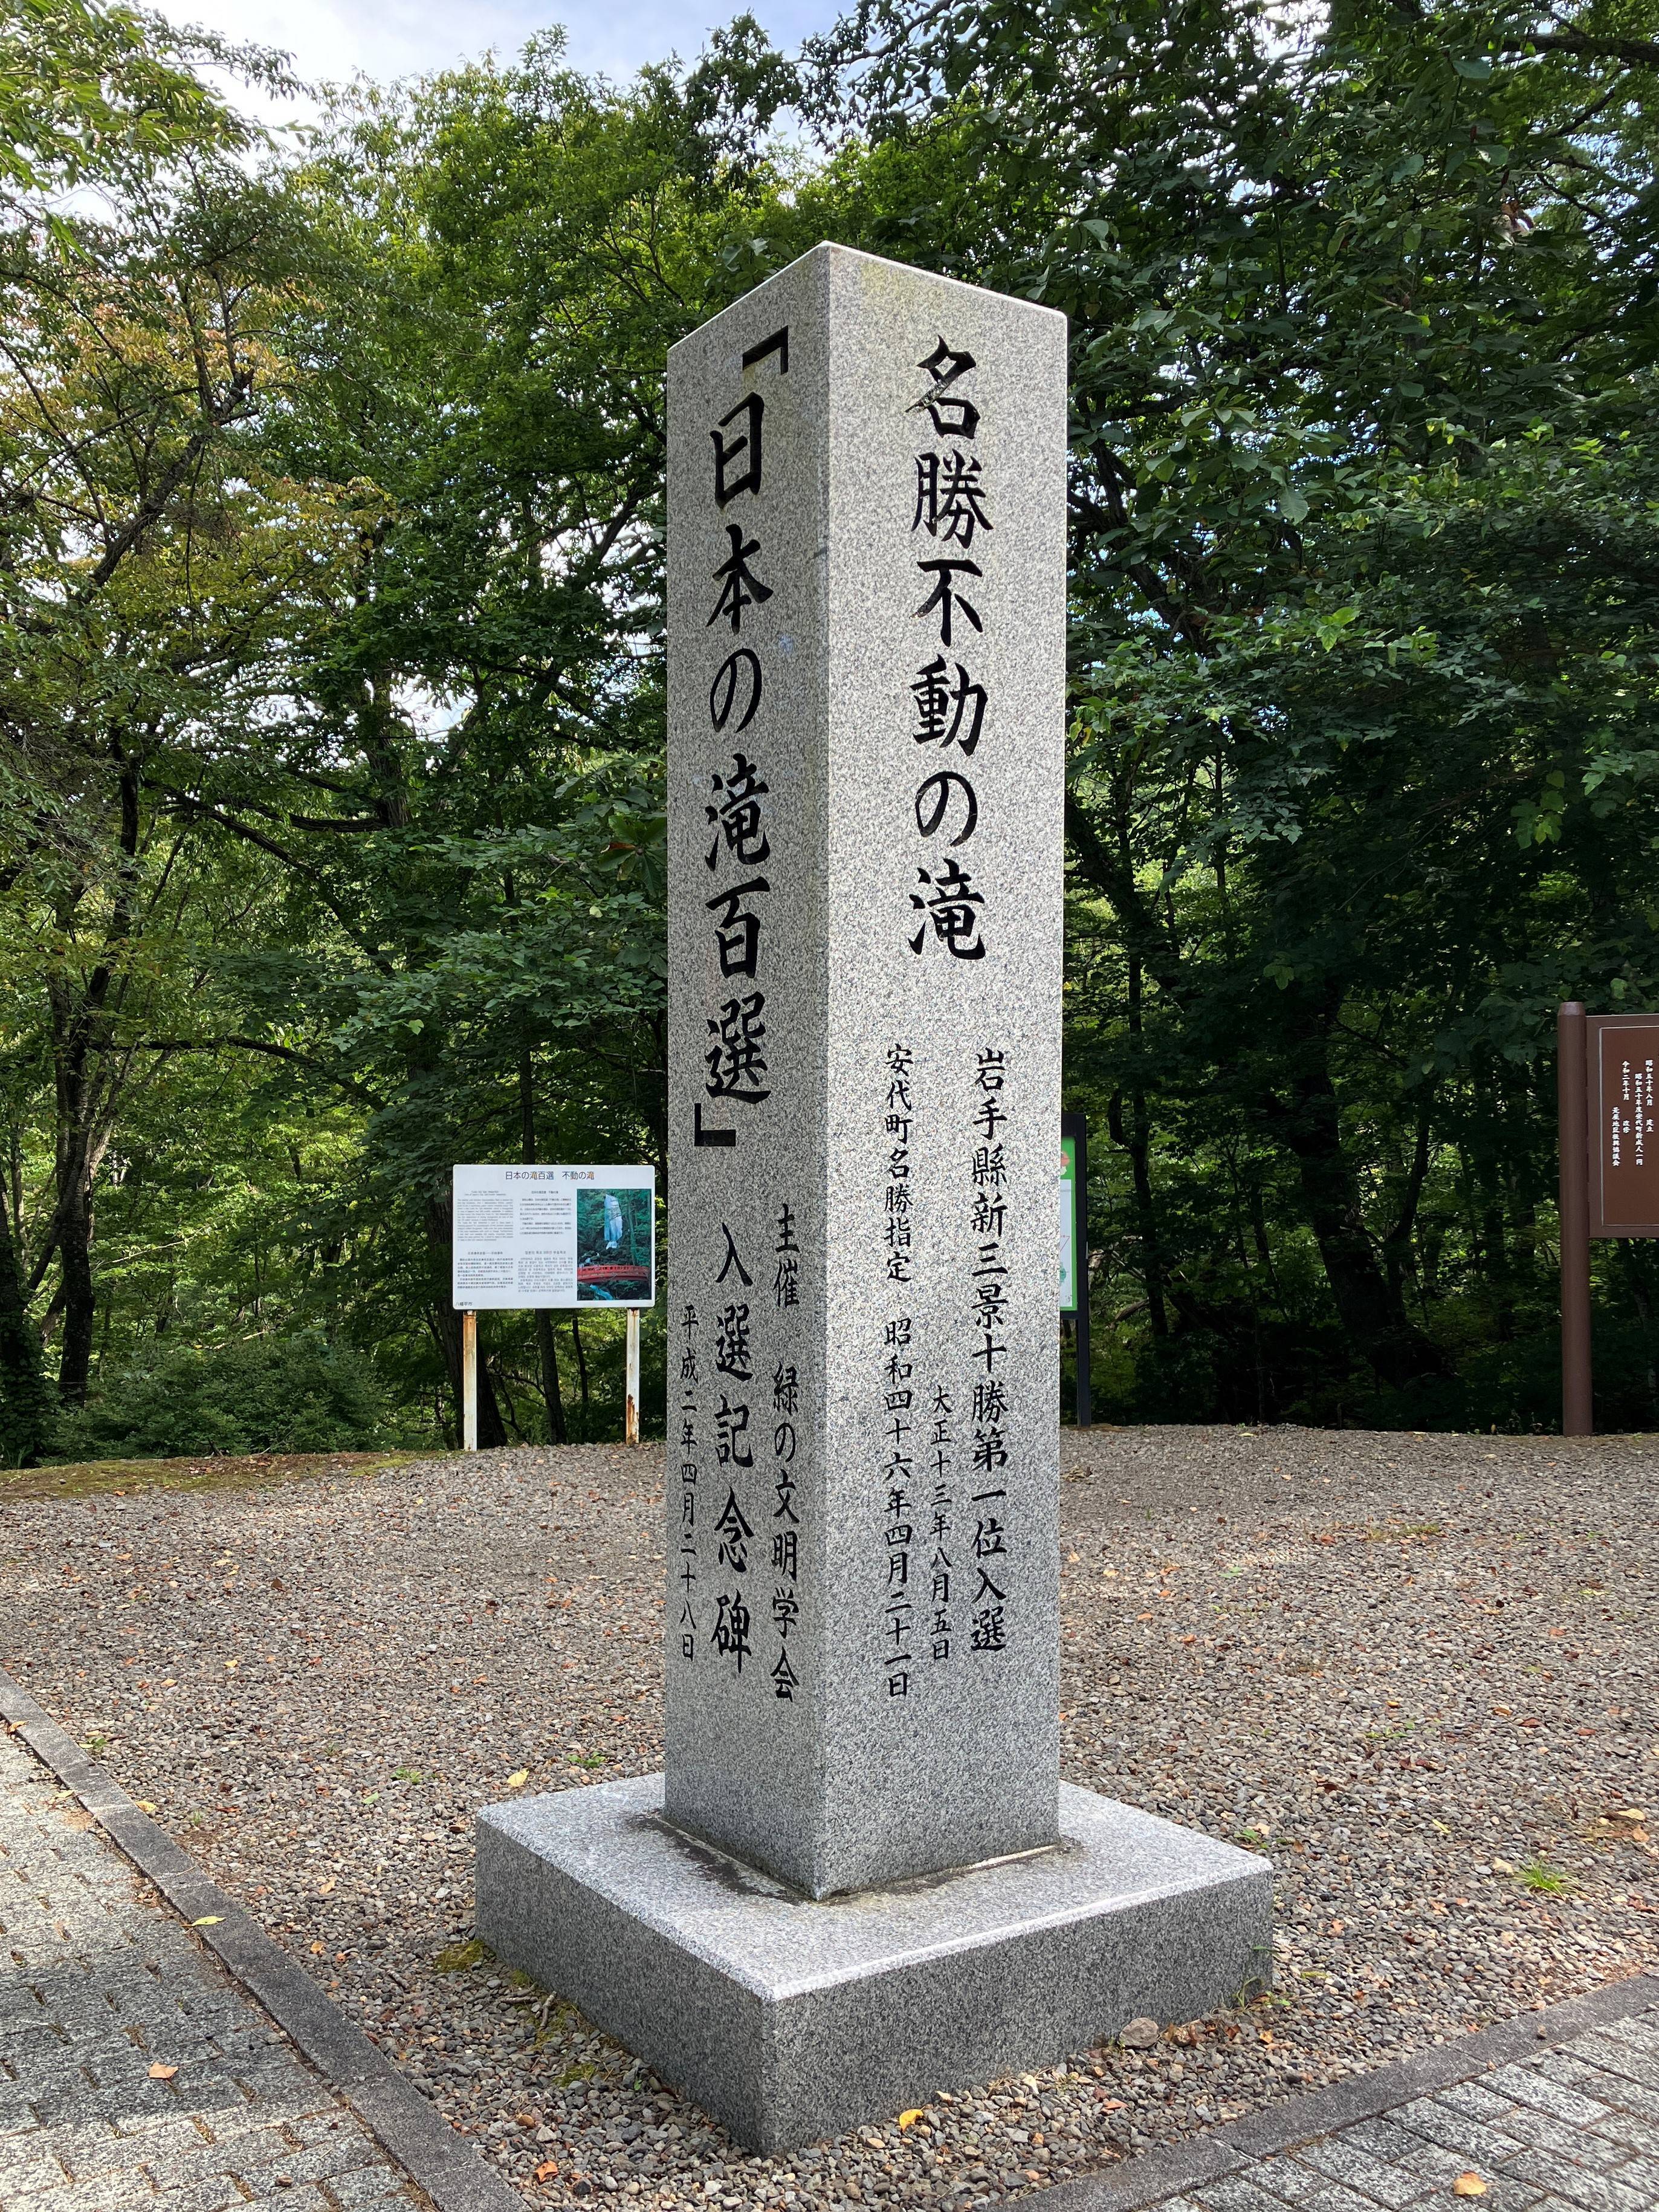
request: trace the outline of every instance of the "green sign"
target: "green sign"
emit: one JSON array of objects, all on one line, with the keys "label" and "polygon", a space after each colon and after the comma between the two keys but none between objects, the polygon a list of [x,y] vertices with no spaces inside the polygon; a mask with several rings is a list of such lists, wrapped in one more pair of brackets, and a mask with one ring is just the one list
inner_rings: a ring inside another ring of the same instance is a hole
[{"label": "green sign", "polygon": [[1061,1258],[1060,1262],[1060,1310],[1063,1314],[1075,1314],[1077,1308],[1077,1287],[1080,1279],[1076,1162],[1076,1145],[1075,1138],[1067,1135],[1061,1139],[1061,1167],[1059,1182]]}]

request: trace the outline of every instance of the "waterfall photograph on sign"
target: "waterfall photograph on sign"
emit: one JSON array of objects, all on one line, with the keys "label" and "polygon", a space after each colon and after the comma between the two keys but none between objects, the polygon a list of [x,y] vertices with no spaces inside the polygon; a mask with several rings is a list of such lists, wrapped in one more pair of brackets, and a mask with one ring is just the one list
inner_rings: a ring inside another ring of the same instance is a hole
[{"label": "waterfall photograph on sign", "polygon": [[654,1193],[648,1188],[634,1188],[578,1189],[576,1199],[576,1291],[578,1304],[653,1303]]}]

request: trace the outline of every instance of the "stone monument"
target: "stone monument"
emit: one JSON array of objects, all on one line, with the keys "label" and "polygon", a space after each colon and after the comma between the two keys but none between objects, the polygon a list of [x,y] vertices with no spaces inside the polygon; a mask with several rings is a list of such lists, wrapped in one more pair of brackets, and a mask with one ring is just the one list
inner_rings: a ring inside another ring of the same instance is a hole
[{"label": "stone monument", "polygon": [[669,374],[669,1241],[666,1772],[489,1808],[478,1824],[478,1928],[499,1954],[559,1991],[754,2147],[785,2148],[1098,2042],[1137,2014],[1191,2018],[1268,1973],[1271,1875],[1264,1861],[1058,1781],[1058,1200],[1065,578],[1066,325],[1052,310],[825,244],[675,347]]}]

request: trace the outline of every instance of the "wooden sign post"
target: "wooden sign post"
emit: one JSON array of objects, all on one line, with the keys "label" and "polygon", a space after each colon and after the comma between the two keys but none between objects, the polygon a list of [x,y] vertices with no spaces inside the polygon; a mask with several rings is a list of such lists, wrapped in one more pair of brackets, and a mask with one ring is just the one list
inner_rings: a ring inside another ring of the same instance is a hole
[{"label": "wooden sign post", "polygon": [[1560,1146],[1559,1200],[1564,1435],[1593,1434],[1589,1246],[1592,1238],[1659,1237],[1659,1136],[1656,1135],[1655,1084],[1659,1067],[1659,1014],[1638,1013],[1589,1017],[1577,1001],[1563,1004],[1558,1016],[1558,1074]]},{"label": "wooden sign post", "polygon": [[463,1450],[475,1454],[478,1449],[477,1317],[475,1311],[467,1310],[462,1316],[463,1424]]},{"label": "wooden sign post", "polygon": [[635,1447],[639,1443],[640,1347],[639,1310],[636,1305],[627,1308],[626,1326],[624,1443]]},{"label": "wooden sign post", "polygon": [[1063,1251],[1061,1273],[1061,1312],[1074,1318],[1075,1343],[1075,1419],[1077,1427],[1087,1428],[1092,1425],[1092,1383],[1088,1284],[1087,1125],[1081,1114],[1062,1113],[1061,1218]]}]

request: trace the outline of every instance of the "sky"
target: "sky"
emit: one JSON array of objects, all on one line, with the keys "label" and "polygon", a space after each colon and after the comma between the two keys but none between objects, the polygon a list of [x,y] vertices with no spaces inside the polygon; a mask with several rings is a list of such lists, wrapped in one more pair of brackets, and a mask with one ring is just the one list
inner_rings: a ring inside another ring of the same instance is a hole
[{"label": "sky", "polygon": [[577,67],[625,78],[641,64],[676,52],[687,61],[700,50],[708,29],[747,8],[785,51],[835,19],[833,0],[155,0],[162,13],[181,25],[201,24],[226,36],[288,51],[302,79],[342,82],[359,72],[381,79],[440,68],[493,49],[510,56],[534,32],[561,21],[569,34],[569,58]]}]

